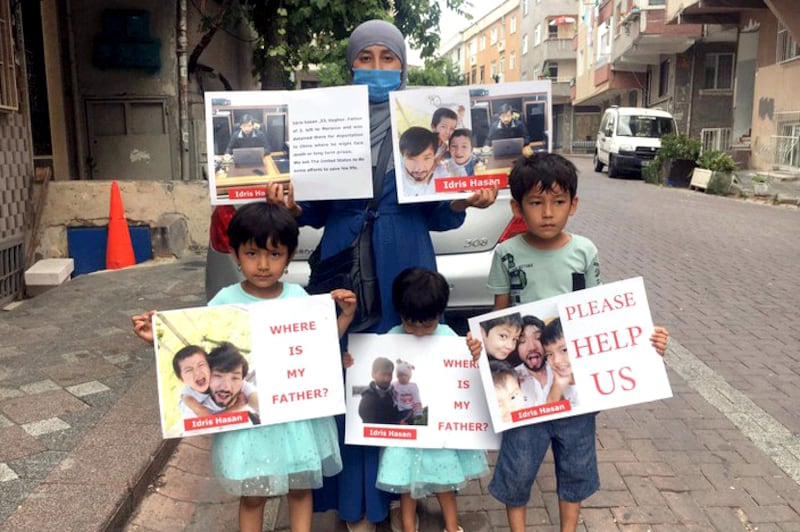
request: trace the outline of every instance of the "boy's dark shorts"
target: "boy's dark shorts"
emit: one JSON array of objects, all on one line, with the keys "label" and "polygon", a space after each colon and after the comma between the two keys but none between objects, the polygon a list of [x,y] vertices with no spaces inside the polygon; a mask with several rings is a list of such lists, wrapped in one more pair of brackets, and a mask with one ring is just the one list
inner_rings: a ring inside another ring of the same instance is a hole
[{"label": "boy's dark shorts", "polygon": [[529,502],[532,485],[548,448],[552,444],[556,476],[558,498],[570,502],[582,502],[599,488],[599,480],[595,442],[596,428],[595,424],[596,412],[515,428],[504,432],[494,474],[487,490],[501,502],[509,506],[525,506]]}]

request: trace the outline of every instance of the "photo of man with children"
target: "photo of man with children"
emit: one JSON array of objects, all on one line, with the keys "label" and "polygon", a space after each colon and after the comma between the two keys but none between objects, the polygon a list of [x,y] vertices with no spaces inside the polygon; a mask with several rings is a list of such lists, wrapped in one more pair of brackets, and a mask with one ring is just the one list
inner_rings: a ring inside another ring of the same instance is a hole
[{"label": "photo of man with children", "polygon": [[411,381],[415,367],[410,363],[399,358],[393,361],[385,357],[376,357],[372,363],[372,381],[365,387],[353,387],[353,394],[360,393],[360,398],[358,414],[364,424],[383,424],[426,425],[427,423],[423,415],[423,405],[417,383]]}]

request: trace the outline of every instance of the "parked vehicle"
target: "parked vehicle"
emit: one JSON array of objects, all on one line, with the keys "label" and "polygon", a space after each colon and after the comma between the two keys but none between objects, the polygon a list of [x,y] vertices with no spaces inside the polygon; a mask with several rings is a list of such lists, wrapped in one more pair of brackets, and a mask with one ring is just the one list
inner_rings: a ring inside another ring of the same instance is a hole
[{"label": "parked vehicle", "polygon": [[[471,316],[486,312],[494,305],[493,297],[485,287],[494,249],[498,243],[524,231],[526,227],[521,219],[513,219],[509,205],[510,193],[507,189],[499,191],[497,202],[487,209],[468,209],[465,223],[460,228],[444,232],[432,232],[431,236],[437,257],[437,268],[449,282],[451,291],[448,315]],[[221,204],[213,209],[210,227],[210,240],[207,254],[206,275],[206,296],[209,300],[221,288],[243,279],[228,251],[227,227],[235,211],[235,206]],[[308,258],[318,244],[323,231],[308,227],[301,227],[298,250],[283,280],[305,285],[309,276]]]},{"label": "parked vehicle", "polygon": [[594,154],[594,168],[598,173],[607,165],[610,178],[618,177],[623,171],[641,174],[641,169],[651,163],[661,146],[661,138],[668,134],[674,134],[677,130],[675,122],[670,113],[657,109],[613,106],[606,110],[600,124]]}]

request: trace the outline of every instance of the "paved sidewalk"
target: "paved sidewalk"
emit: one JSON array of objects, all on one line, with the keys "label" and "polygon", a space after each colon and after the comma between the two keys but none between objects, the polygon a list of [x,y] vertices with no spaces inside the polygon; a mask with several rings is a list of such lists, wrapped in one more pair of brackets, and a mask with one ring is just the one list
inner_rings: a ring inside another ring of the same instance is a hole
[{"label": "paved sidewalk", "polygon": [[[171,531],[176,530],[236,530],[236,500],[224,494],[209,476],[208,438],[161,441],[152,348],[131,335],[129,315],[150,308],[175,308],[203,305],[203,258],[189,257],[183,260],[79,277],[58,288],[0,312],[0,531],[79,530]],[[602,488],[583,505],[581,531],[800,531],[800,444],[797,437],[796,401],[800,395],[787,392],[798,363],[786,363],[789,373],[771,377],[765,373],[757,389],[733,372],[750,361],[743,359],[708,366],[709,356],[730,352],[736,334],[718,349],[702,349],[709,342],[691,333],[690,324],[676,327],[666,360],[675,397],[668,400],[601,413],[598,418],[598,445]],[[466,531],[507,531],[504,509],[485,492],[486,479],[471,484],[458,498],[462,523]],[[553,469],[548,463],[538,477],[528,511],[529,531],[557,531],[557,507]],[[669,298],[692,296],[698,287],[684,284],[687,295],[666,291],[670,264],[663,260],[664,272],[658,270],[652,296],[665,301],[663,313],[673,304]],[[264,530],[287,530],[286,500],[276,499],[268,503]],[[431,498],[423,504],[421,531],[442,530],[436,500]],[[315,515],[315,531],[343,530],[334,514]],[[609,265],[642,268],[622,253]],[[726,315],[720,326],[738,327],[741,323]],[[614,182],[598,176],[596,187],[614,186]],[[782,394],[774,401],[765,394],[774,389]],[[581,223],[601,227],[592,217],[586,217]],[[679,196],[695,202],[694,193],[681,192]],[[753,358],[765,355],[754,345]],[[626,188],[639,188],[635,183],[623,183]]]}]

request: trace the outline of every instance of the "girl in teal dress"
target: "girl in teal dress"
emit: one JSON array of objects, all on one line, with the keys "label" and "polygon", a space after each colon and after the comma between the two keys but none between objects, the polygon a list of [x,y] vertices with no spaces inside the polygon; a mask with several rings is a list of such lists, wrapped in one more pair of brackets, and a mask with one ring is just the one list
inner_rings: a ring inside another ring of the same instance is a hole
[{"label": "girl in teal dress", "polygon": [[[485,452],[476,450],[434,449],[387,447],[381,453],[376,486],[381,490],[401,494],[401,511],[403,530],[407,532],[417,530],[416,500],[434,493],[441,506],[446,532],[464,532],[458,524],[455,490],[463,488],[469,480],[476,479],[489,473]],[[457,335],[450,327],[438,322],[446,309],[450,289],[443,276],[437,272],[421,268],[410,268],[401,272],[394,281],[392,287],[393,303],[403,324],[395,327],[388,333],[411,334],[416,336],[439,335]]]},{"label": "girl in teal dress", "polygon": [[[214,434],[211,453],[214,470],[225,490],[239,496],[239,529],[244,532],[258,532],[262,531],[264,506],[268,497],[287,495],[291,532],[310,532],[312,517],[312,490],[322,486],[322,478],[338,474],[342,469],[336,425],[333,416],[269,425]],[[284,206],[259,202],[242,205],[231,220],[228,231],[231,252],[246,280],[224,288],[210,301],[208,305],[245,304],[272,299],[308,296],[301,286],[280,281],[297,247],[299,230],[295,219]],[[355,312],[355,294],[344,289],[331,292],[341,311],[337,323],[340,335],[344,334]],[[153,342],[150,320],[151,312],[133,317],[134,330],[141,338]]]}]

